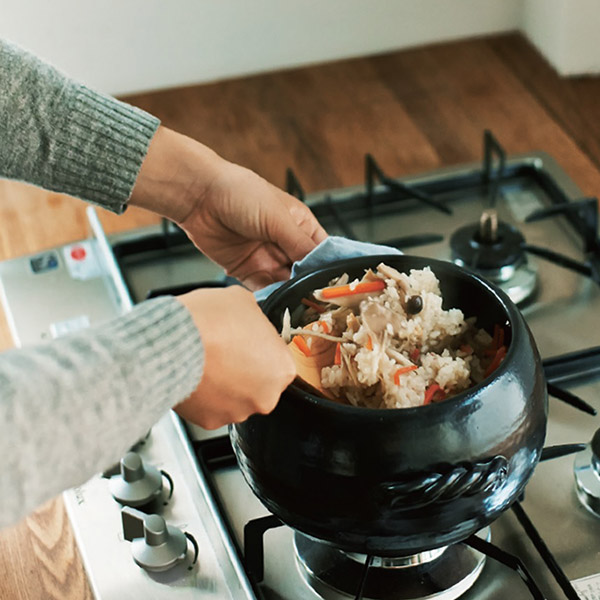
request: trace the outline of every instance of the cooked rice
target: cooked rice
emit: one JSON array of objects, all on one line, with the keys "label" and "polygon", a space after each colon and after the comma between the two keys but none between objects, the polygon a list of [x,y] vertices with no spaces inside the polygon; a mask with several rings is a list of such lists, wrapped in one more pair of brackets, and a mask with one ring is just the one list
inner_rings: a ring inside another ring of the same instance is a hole
[{"label": "cooked rice", "polygon": [[[476,328],[474,318],[465,319],[461,310],[454,308],[444,311],[438,279],[428,267],[405,274],[381,263],[375,272],[368,270],[361,282],[383,279],[386,287],[381,291],[330,300],[322,315],[309,308],[305,313],[309,328],[340,338],[340,354],[341,364],[324,367],[321,372],[322,386],[330,390],[337,398],[344,398],[353,405],[376,408],[402,408],[424,405],[429,390],[428,401],[431,401],[431,386],[436,383],[441,389],[432,401],[438,401],[461,392],[483,379],[494,357],[489,351],[492,346],[493,339],[485,330]],[[412,296],[421,296],[423,307],[417,314],[409,314],[406,309],[407,300]],[[330,284],[337,285],[348,280],[345,274]],[[397,371],[406,367],[415,369],[402,373]],[[314,298],[322,300],[317,290]],[[349,285],[356,286],[357,280]]]}]

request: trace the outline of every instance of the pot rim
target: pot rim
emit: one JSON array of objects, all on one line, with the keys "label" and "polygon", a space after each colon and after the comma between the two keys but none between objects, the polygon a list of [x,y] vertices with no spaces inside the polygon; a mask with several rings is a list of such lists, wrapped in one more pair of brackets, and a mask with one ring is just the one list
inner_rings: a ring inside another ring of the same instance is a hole
[{"label": "pot rim", "polygon": [[[480,392],[491,385],[511,367],[512,359],[526,331],[526,326],[518,308],[502,290],[473,271],[450,262],[415,255],[399,254],[380,254],[356,257],[334,261],[312,271],[295,277],[286,282],[276,290],[264,301],[263,310],[267,316],[271,304],[281,298],[289,288],[300,282],[326,270],[334,270],[352,264],[371,260],[375,263],[384,262],[391,259],[395,260],[404,258],[426,260],[436,276],[435,267],[454,271],[458,276],[474,281],[476,285],[486,289],[496,300],[506,315],[511,331],[511,341],[504,359],[494,372],[477,384],[441,402],[405,408],[369,408],[340,403],[314,395],[292,384],[286,388],[295,393],[294,401],[302,400],[318,406],[326,410],[351,415],[361,415],[373,420],[402,418],[423,414],[427,411],[431,414],[435,411],[449,411],[459,404],[465,406],[480,401]],[[280,399],[284,398],[285,390]]]}]

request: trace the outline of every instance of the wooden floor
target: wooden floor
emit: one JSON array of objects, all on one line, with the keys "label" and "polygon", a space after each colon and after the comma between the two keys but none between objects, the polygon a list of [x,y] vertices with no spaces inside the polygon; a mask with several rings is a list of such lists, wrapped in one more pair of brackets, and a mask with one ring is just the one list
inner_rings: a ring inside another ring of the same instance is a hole
[{"label": "wooden floor", "polygon": [[[362,183],[364,153],[371,152],[390,175],[417,173],[442,166],[481,160],[483,129],[491,129],[510,154],[543,149],[553,155],[587,195],[600,195],[600,78],[561,80],[523,38],[514,34],[492,38],[471,40],[217,83],[131,97],[127,100],[159,116],[164,124],[204,142],[229,159],[252,168],[276,184],[283,185],[285,169],[291,165],[308,191]],[[61,500],[57,498],[0,536],[0,599],[83,599],[91,596]],[[78,201],[12,183],[0,183],[0,260],[86,236],[84,206]],[[111,231],[150,222],[155,218],[140,211],[128,210],[122,218],[102,213],[104,227]],[[0,323],[0,347],[10,346],[5,324]]]}]

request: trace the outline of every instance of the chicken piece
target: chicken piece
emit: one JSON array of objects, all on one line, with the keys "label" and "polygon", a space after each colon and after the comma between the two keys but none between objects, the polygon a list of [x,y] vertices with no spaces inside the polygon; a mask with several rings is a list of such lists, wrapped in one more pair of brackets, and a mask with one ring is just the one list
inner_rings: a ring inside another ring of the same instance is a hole
[{"label": "chicken piece", "polygon": [[346,331],[353,334],[359,331],[360,325],[359,321],[354,313],[350,312],[346,318]]},{"label": "chicken piece", "polygon": [[377,268],[377,272],[385,278],[393,280],[397,285],[397,287],[405,292],[405,295],[409,291],[409,287],[407,283],[407,278],[406,274],[400,273],[399,271],[392,267],[383,263],[380,263]]}]

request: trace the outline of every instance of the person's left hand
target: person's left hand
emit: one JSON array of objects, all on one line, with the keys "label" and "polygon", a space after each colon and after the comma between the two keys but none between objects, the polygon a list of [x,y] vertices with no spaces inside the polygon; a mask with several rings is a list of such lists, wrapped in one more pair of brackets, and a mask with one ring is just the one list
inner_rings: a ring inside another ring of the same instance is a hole
[{"label": "person's left hand", "polygon": [[309,208],[297,199],[272,185],[250,170],[227,161],[199,142],[160,126],[152,141],[134,187],[130,202],[165,216],[180,225],[200,250],[251,289],[258,289],[276,281],[287,279],[293,262],[302,258],[328,236]]},{"label": "person's left hand", "polygon": [[258,289],[276,281],[288,279],[292,262],[301,259],[327,236],[325,232],[306,205],[266,181],[250,170],[222,160],[215,177],[207,186],[187,217],[179,223],[199,249],[216,262],[225,268],[228,274],[238,279],[251,289]]}]

